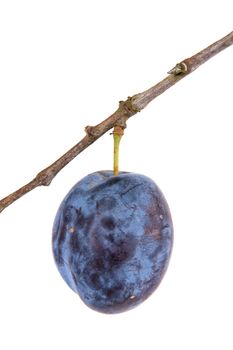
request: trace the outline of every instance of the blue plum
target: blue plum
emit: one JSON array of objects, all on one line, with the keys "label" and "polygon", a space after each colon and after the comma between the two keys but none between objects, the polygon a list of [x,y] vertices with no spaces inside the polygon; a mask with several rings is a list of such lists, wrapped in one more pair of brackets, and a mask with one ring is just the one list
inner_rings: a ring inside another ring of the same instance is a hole
[{"label": "blue plum", "polygon": [[149,178],[143,175],[127,172],[121,172],[115,177],[112,171],[100,171],[88,175],[81,180],[71,189],[62,202],[59,208],[54,221],[52,242],[53,252],[56,264],[63,278],[73,291],[79,294],[86,305],[97,311],[107,313],[116,313],[128,310],[136,306],[149,297],[159,284],[167,268],[172,249],[173,239],[173,228],[171,216],[166,200],[157,185]]}]

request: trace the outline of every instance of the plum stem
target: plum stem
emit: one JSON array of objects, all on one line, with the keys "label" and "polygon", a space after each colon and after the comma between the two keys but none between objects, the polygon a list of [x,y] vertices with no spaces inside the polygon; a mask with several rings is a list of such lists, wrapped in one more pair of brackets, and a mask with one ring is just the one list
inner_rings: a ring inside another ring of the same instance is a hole
[{"label": "plum stem", "polygon": [[119,173],[119,147],[121,139],[124,133],[124,128],[120,126],[115,126],[113,131],[114,147],[114,154],[113,169],[114,175],[118,175]]}]

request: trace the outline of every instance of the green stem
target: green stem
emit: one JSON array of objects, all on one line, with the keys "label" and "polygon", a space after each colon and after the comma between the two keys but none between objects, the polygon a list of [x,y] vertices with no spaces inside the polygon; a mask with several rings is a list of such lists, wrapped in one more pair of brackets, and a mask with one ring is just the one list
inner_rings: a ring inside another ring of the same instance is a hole
[{"label": "green stem", "polygon": [[118,175],[119,173],[119,149],[120,141],[122,137],[124,130],[122,127],[116,126],[115,125],[113,133],[114,143],[114,160],[113,169],[114,175]]}]

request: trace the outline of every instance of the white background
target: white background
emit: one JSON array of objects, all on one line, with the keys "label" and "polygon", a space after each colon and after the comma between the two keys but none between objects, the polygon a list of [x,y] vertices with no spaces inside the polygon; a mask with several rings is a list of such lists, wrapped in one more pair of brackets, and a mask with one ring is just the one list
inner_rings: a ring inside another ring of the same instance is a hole
[{"label": "white background", "polygon": [[[233,349],[233,225],[232,221],[233,175],[232,159],[233,139],[232,115],[233,47],[230,47],[155,100],[143,111],[129,120],[127,130],[121,145],[121,169],[145,174],[155,180],[164,193],[169,203],[175,227],[175,242],[170,266],[160,287],[145,303],[131,311],[116,315],[104,315],[88,309],[62,280],[55,266],[51,250],[51,229],[58,205],[71,186],[88,173],[112,167],[112,140],[108,133],[85,151],[60,172],[49,187],[36,189],[5,210],[0,216],[0,346],[1,350],[78,349],[157,349],[162,350]],[[99,123],[116,109],[119,101],[148,88],[164,78],[168,70],[181,60],[192,55],[232,31],[232,1],[148,1],[106,1],[0,0],[0,7],[0,181],[0,197],[3,197],[32,179],[37,173],[60,156],[83,137],[85,126]]]}]

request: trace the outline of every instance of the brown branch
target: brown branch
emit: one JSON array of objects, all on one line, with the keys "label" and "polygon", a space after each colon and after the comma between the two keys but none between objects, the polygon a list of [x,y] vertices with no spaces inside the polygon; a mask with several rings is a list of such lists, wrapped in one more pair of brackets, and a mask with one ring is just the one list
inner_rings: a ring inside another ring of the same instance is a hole
[{"label": "brown branch", "polygon": [[0,203],[0,212],[2,212],[5,208],[24,195],[39,186],[48,186],[60,170],[64,167],[80,153],[104,134],[115,126],[117,125],[125,127],[127,120],[148,105],[151,101],[171,87],[183,78],[191,73],[208,60],[226,48],[233,44],[233,31],[226,36],[206,48],[193,56],[184,60],[176,65],[173,69],[168,72],[168,76],[157,84],[149,89],[143,92],[130,97],[125,101],[121,101],[119,104],[119,108],[109,117],[97,125],[95,126],[89,126],[85,128],[86,134],[83,139],[52,164],[43,170],[30,182],[1,200]]}]

